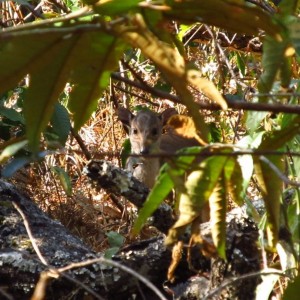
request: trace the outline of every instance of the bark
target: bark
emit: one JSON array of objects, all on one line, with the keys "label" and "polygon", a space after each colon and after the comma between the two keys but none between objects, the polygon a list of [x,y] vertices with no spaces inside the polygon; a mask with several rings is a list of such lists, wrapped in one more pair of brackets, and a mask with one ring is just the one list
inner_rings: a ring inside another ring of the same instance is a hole
[{"label": "bark", "polygon": [[[149,193],[149,189],[139,181],[128,171],[119,168],[104,160],[93,160],[86,166],[86,173],[98,188],[102,188],[109,192],[119,196],[123,196],[136,206],[141,209]],[[153,216],[152,225],[165,234],[175,221],[172,215],[172,209],[168,205],[163,203],[156,211]]]},{"label": "bark", "polygon": [[[58,222],[51,219],[45,214],[29,199],[18,191],[10,184],[0,180],[0,290],[0,295],[6,293],[16,299],[30,299],[42,271],[59,268],[69,264],[97,258],[101,256],[90,249],[78,238],[74,236]],[[104,299],[131,299],[132,295],[136,294],[140,295],[137,280],[117,268],[101,263],[69,271],[68,276],[83,283]],[[159,237],[149,241],[145,241],[124,250],[115,257],[115,261],[120,262],[123,266],[128,266],[152,282],[160,285],[165,279],[166,270],[170,261],[170,251],[164,247],[163,238]],[[85,290],[67,278],[61,276],[48,282],[46,294],[48,299],[61,299],[67,295],[75,294],[73,299],[82,299]],[[14,205],[19,207],[27,219],[33,236],[43,257],[49,265],[44,265],[36,254],[29,238],[22,218]],[[143,293],[149,293],[140,283]]]},{"label": "bark", "polygon": [[[256,246],[257,230],[253,222],[240,208],[236,214],[230,214],[228,221],[227,254],[228,262],[215,258],[211,264],[209,259],[202,256],[200,250],[195,248],[189,265],[184,254],[175,274],[176,280],[172,285],[166,281],[166,275],[171,259],[171,251],[164,246],[164,234],[150,240],[137,242],[123,249],[114,257],[113,261],[129,267],[154,284],[164,294],[167,299],[201,299],[205,296],[211,295],[212,299],[251,299],[258,281],[254,278],[238,282],[221,289],[218,287],[233,277],[250,272],[259,270],[259,254]],[[14,299],[29,299],[33,293],[42,272],[51,269],[52,273],[58,269],[67,265],[101,257],[101,253],[95,253],[80,240],[69,233],[59,222],[52,220],[37,207],[31,200],[21,193],[12,185],[0,180],[0,295],[9,299],[9,295]],[[46,290],[46,299],[64,299],[68,297],[75,299],[83,299],[87,293],[92,299],[136,299],[160,299],[157,295],[134,277],[116,266],[107,265],[103,259],[101,262],[78,268],[71,269],[47,281]],[[98,161],[89,163],[87,173],[97,185],[104,187],[118,195],[127,195],[130,200],[140,207],[147,196],[148,191],[145,187],[126,172],[115,167],[104,161]],[[33,238],[29,238],[20,213],[20,209],[28,221]],[[32,245],[32,239],[36,243],[48,265],[42,263]],[[209,240],[211,235],[208,224],[202,224],[202,234]],[[157,228],[162,228],[165,232],[165,227],[156,220]],[[87,287],[93,291],[91,296],[91,291],[87,291]],[[159,209],[165,213],[164,208]]]}]

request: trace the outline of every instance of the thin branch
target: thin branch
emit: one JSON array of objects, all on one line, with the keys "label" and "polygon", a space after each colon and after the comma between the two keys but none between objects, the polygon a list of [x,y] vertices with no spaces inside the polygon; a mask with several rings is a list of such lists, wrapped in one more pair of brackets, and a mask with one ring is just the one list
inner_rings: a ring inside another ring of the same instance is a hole
[{"label": "thin branch", "polygon": [[260,156],[259,159],[268,165],[276,174],[283,182],[289,185],[300,187],[300,182],[291,180],[281,172],[281,170],[274,164],[264,156]]},{"label": "thin branch", "polygon": [[81,137],[78,133],[78,131],[77,133],[71,125],[71,130],[70,128],[71,133],[76,140],[80,147],[84,155],[87,160],[90,160],[92,156],[88,150],[84,142]]},{"label": "thin branch", "polygon": [[65,267],[59,268],[58,271],[62,273],[63,272],[76,268],[80,268],[89,265],[97,263],[101,263],[115,267],[116,267],[130,274],[142,282],[156,294],[159,298],[163,300],[167,300],[162,293],[158,290],[156,286],[152,284],[149,280],[138,273],[132,269],[117,262],[112,260],[106,259],[101,257],[101,258],[92,259],[84,261],[85,262],[72,263],[69,265]]},{"label": "thin branch", "polygon": [[7,299],[10,300],[14,300],[14,298],[6,292],[4,288],[0,287],[0,295],[1,295]]},{"label": "thin branch", "polygon": [[[238,101],[238,100],[233,101],[225,98],[228,104],[228,108],[240,110],[255,111],[263,111],[277,113],[283,112],[282,113],[300,114],[300,105],[293,105],[287,104],[289,105],[274,103],[275,104],[263,103],[254,103],[246,102],[243,100]],[[163,99],[167,99],[172,101],[175,103],[181,103],[180,97],[157,89],[150,86],[146,86],[137,81],[133,81],[129,79],[123,77],[117,72],[111,74],[113,79],[121,81],[130,85],[137,88],[141,89],[146,92]],[[199,110],[205,109],[214,111],[222,109],[218,104],[212,103],[197,103]],[[273,94],[268,96],[272,97],[277,96]],[[253,95],[256,96],[261,96],[259,95]]]},{"label": "thin branch", "polygon": [[[133,157],[146,157],[144,156],[151,158],[168,158],[173,157],[175,158],[181,156],[190,156],[201,157],[222,156],[234,156],[232,157],[243,155],[250,155],[255,156],[268,155],[277,156],[288,155],[300,157],[300,152],[287,152],[283,151],[265,150],[257,151],[259,150],[243,150],[241,151],[236,151],[227,153],[223,152],[212,152],[204,151],[200,153],[165,153],[149,154],[145,155],[139,154],[131,154],[128,156]],[[224,144],[223,148],[229,147],[232,145],[228,145]],[[101,156],[105,156],[107,154],[101,153]],[[212,147],[215,145],[211,145],[208,147]]]},{"label": "thin branch", "polygon": [[276,275],[289,278],[291,277],[283,273],[285,272],[272,270],[273,271],[262,271],[254,272],[249,274],[241,275],[238,277],[231,278],[231,279],[223,283],[215,289],[208,293],[203,299],[204,300],[206,300],[210,298],[221,291],[223,289],[228,286],[245,279],[249,279],[254,277],[270,275]]},{"label": "thin branch", "polygon": [[32,233],[30,228],[29,223],[25,215],[17,203],[13,202],[12,202],[14,207],[18,211],[22,218],[24,223],[25,228],[27,232],[29,238],[36,253],[41,262],[48,267],[49,267],[49,271],[44,272],[41,274],[39,282],[38,282],[32,298],[33,299],[37,300],[38,299],[44,299],[40,297],[43,295],[44,291],[43,289],[46,288],[46,285],[49,278],[53,277],[57,278],[58,276],[56,275],[60,275],[65,278],[81,287],[96,298],[96,299],[100,300],[104,300],[101,296],[97,295],[93,290],[75,278],[72,277],[67,274],[60,273],[57,269],[51,266],[46,260],[41,253],[34,237]]},{"label": "thin branch", "polygon": [[49,266],[49,264],[40,251],[35,239],[32,233],[30,228],[29,223],[25,215],[21,209],[16,202],[12,201],[13,205],[18,212],[21,216],[23,220],[23,222],[29,238],[35,251],[37,255],[40,260],[44,265]]}]

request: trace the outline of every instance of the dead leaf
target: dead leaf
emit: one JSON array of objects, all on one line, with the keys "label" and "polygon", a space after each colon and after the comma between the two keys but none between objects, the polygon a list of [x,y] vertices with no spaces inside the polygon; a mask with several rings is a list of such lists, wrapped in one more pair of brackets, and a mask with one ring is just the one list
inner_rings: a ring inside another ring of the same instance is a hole
[{"label": "dead leaf", "polygon": [[196,127],[194,122],[193,119],[187,116],[181,115],[174,115],[168,120],[167,125],[171,127],[177,135],[190,139],[194,138],[195,139],[202,145],[207,145],[207,143],[203,141],[197,133]]}]

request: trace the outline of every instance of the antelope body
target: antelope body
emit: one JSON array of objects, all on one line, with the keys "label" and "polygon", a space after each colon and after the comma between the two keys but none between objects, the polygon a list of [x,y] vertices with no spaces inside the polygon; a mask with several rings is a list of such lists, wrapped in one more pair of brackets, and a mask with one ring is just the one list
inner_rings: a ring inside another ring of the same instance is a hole
[{"label": "antelope body", "polygon": [[185,147],[199,145],[196,140],[182,137],[169,130],[168,132],[163,134],[163,127],[171,116],[177,114],[176,109],[167,109],[160,114],[147,110],[140,111],[135,115],[131,113],[128,109],[120,108],[118,111],[118,116],[128,133],[131,145],[131,153],[133,154],[146,155],[139,157],[128,157],[126,168],[132,172],[134,176],[150,188],[152,188],[155,182],[156,176],[158,175],[161,164],[161,161],[159,157],[154,157],[146,156],[147,154],[168,153],[174,153],[178,150]]}]

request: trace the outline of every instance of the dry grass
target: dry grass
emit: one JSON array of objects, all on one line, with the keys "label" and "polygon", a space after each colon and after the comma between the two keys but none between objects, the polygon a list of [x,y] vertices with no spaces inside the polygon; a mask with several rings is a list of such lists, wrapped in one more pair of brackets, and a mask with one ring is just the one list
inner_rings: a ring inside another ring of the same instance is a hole
[{"label": "dry grass", "polygon": [[[71,135],[63,151],[46,157],[45,161],[33,164],[22,170],[12,179],[21,189],[26,191],[33,200],[46,212],[52,217],[58,220],[74,233],[81,238],[96,251],[102,251],[108,247],[106,233],[113,231],[119,232],[126,238],[126,242],[130,242],[130,230],[137,210],[127,201],[123,199],[116,199],[112,196],[107,194],[104,190],[98,191],[92,188],[87,178],[83,173],[83,169],[87,162],[85,155],[74,137]],[[115,83],[114,93],[106,92],[101,100],[97,110],[86,125],[80,130],[79,134],[89,152],[93,158],[108,159],[120,167],[120,154],[125,135],[120,122],[118,122],[115,113],[113,103],[136,105],[146,105],[153,109],[160,111],[174,104],[167,100],[153,99],[143,91],[132,88],[119,83]],[[222,141],[232,143],[241,136],[244,132],[240,122],[239,112],[216,112],[202,111],[208,123],[213,121],[221,130]],[[206,70],[208,78],[218,79],[218,70],[213,68],[216,64],[209,47],[205,46],[201,49],[194,49],[188,53],[188,60],[197,62],[198,68]],[[150,65],[148,61],[141,64],[134,63],[134,69],[149,85],[154,86],[160,78],[158,72],[148,72],[146,67]],[[50,169],[55,166],[60,167],[69,174],[72,184],[72,196],[67,196],[57,175]],[[50,1],[45,1],[43,9],[49,12],[53,11],[61,13],[62,9],[56,6]],[[22,23],[22,18],[26,17],[23,11],[14,22],[7,24],[9,26],[14,26]],[[196,101],[206,101],[202,94],[195,92]],[[180,113],[186,113],[183,106],[174,105]],[[232,91],[232,87],[228,84],[227,91]],[[149,101],[154,102],[155,106],[151,105]],[[211,61],[205,60],[209,56]]]}]

